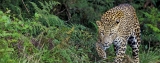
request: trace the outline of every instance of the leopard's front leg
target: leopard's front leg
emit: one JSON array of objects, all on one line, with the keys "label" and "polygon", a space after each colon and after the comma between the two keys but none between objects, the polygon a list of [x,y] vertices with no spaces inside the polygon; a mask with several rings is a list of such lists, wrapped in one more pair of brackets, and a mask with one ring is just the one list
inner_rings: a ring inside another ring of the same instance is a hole
[{"label": "leopard's front leg", "polygon": [[96,44],[96,49],[99,56],[103,58],[106,58],[106,54],[104,46],[103,47],[102,43],[98,42]]},{"label": "leopard's front leg", "polygon": [[118,37],[114,40],[113,44],[114,43],[116,50],[116,57],[114,61],[116,63],[122,63],[123,59],[125,55],[126,48],[127,44],[127,42],[124,38],[120,37]]}]

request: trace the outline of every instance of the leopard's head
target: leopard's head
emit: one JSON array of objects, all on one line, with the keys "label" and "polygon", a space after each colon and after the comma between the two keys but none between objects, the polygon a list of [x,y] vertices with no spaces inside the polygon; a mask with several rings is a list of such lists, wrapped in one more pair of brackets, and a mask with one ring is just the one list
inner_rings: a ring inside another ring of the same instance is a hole
[{"label": "leopard's head", "polygon": [[103,44],[103,46],[108,47],[109,45],[110,44],[111,44],[113,40],[112,37],[113,33],[110,33],[110,30],[108,30],[106,28],[110,29],[109,28],[104,26],[101,21],[96,21],[96,23],[98,26],[98,34],[99,42]]},{"label": "leopard's head", "polygon": [[120,23],[123,17],[123,15],[122,11],[113,12],[109,11],[107,12],[102,16],[101,21],[96,21],[96,23],[98,27],[99,42],[100,42],[106,47],[107,47],[111,44],[118,33],[117,34],[119,27]]}]

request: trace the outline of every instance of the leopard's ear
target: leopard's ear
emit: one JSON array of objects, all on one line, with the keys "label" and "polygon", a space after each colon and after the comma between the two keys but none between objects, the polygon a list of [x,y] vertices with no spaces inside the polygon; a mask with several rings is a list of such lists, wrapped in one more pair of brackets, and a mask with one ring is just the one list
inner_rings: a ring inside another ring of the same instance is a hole
[{"label": "leopard's ear", "polygon": [[100,21],[96,21],[97,26],[100,27],[101,26],[101,22]]}]

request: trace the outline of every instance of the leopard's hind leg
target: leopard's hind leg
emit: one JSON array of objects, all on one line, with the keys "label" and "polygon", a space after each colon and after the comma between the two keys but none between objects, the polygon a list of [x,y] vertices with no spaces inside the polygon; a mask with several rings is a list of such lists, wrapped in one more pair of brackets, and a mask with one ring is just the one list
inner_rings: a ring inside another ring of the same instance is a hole
[{"label": "leopard's hind leg", "polygon": [[130,37],[129,38],[128,43],[132,49],[132,54],[134,62],[135,63],[139,63],[139,44],[137,40],[136,36],[132,36]]}]

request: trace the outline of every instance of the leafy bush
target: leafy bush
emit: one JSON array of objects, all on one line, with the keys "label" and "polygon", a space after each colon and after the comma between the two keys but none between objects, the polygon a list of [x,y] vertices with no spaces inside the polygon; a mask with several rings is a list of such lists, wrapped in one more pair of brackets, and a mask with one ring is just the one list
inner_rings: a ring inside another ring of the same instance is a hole
[{"label": "leafy bush", "polygon": [[[64,21],[58,18],[57,16],[49,14],[49,10],[46,10],[46,8],[43,8],[43,10],[39,10],[41,9],[35,5],[38,5],[32,2],[32,5],[37,9],[38,9],[32,19],[23,19],[21,20],[15,17],[11,17],[1,11],[1,17],[3,18],[0,23],[1,25],[0,31],[2,32],[1,37],[1,54],[2,52],[0,62],[4,63],[11,62],[21,62],[25,63],[27,62],[31,63],[40,62],[40,63],[47,62],[51,63],[58,62],[58,63],[65,62],[71,63],[80,62],[90,62],[89,59],[88,55],[84,53],[90,53],[91,51],[87,52],[90,48],[88,45],[90,44],[89,41],[94,41],[92,38],[92,34],[89,33],[88,30],[84,30],[87,29],[87,28],[81,25],[77,26],[78,25],[69,26],[65,25]],[[79,47],[78,48],[78,43],[81,46]],[[40,13],[44,11],[46,12],[44,13]],[[93,44],[92,46],[91,44],[91,48],[93,48]],[[54,4],[58,4],[56,3],[51,3]],[[41,5],[45,5],[43,4],[41,3]],[[50,8],[46,6],[48,9]],[[77,40],[79,41],[81,42],[77,42]],[[75,40],[71,40],[74,39],[75,37]],[[93,42],[92,42],[92,44],[95,43]],[[45,4],[49,5],[46,3],[45,3]],[[82,46],[85,45],[85,47]],[[27,21],[22,21],[25,20]]]},{"label": "leafy bush", "polygon": [[[12,62],[14,63],[19,60],[17,60],[17,59],[19,55],[20,55],[20,58],[22,53],[23,55],[23,52],[28,52],[26,53],[30,52],[29,49],[33,48],[31,43],[30,40],[29,35],[30,37],[30,33],[29,32],[33,29],[31,29],[32,27],[30,26],[32,22],[31,23],[27,22],[25,22],[15,17],[12,17],[11,19],[10,15],[7,14],[2,12],[1,10],[0,12],[1,16],[0,17],[3,19],[0,19],[0,26],[1,24],[0,30],[1,34],[0,35],[1,41],[0,45],[1,55],[0,62],[4,63],[8,63]],[[17,57],[17,58],[13,58],[16,57]]]},{"label": "leafy bush", "polygon": [[149,11],[145,12],[141,12],[144,14],[144,17],[140,19],[144,21],[142,23],[143,27],[141,27],[142,29],[142,37],[143,41],[147,41],[148,43],[151,42],[153,43],[150,43],[150,45],[155,47],[159,47],[158,44],[160,45],[159,41],[160,43],[160,33],[159,35],[160,29],[159,25],[160,21],[160,18],[159,20],[160,14],[158,9],[153,7],[154,8],[150,8]]}]

